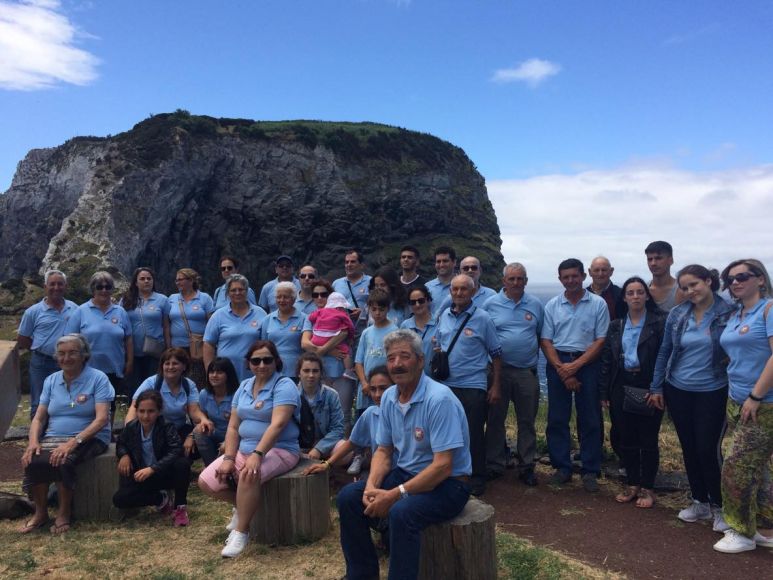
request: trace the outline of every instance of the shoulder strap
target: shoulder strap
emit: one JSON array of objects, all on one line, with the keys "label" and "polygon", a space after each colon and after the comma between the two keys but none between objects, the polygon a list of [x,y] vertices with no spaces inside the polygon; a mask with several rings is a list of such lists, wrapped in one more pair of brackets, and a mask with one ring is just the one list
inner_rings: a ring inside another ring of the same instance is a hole
[{"label": "shoulder strap", "polygon": [[181,316],[189,336],[191,339],[192,333],[187,317],[185,313],[183,300],[182,296],[178,302],[178,304],[181,312]]},{"label": "shoulder strap", "polygon": [[447,355],[450,355],[450,353],[457,341],[462,331],[468,322],[472,315],[472,312],[468,312],[464,321],[456,333],[446,352]]},{"label": "shoulder strap", "polygon": [[354,308],[359,308],[359,305],[353,291],[353,288],[348,279],[346,279],[346,281],[349,291],[354,303]]},{"label": "shoulder strap", "polygon": [[163,383],[163,376],[160,374],[156,374],[156,379],[154,385],[154,390],[156,391],[160,391]]}]

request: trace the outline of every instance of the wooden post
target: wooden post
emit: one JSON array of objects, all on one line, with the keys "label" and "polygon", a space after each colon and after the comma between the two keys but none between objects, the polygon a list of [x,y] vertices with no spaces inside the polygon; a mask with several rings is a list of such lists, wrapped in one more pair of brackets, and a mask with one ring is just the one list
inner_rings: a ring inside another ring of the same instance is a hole
[{"label": "wooden post", "polygon": [[263,486],[261,497],[261,506],[253,518],[250,527],[250,535],[258,543],[276,545],[290,545],[318,540],[328,533],[330,525],[330,504],[328,472],[323,472],[307,476],[301,475],[304,468],[318,461],[302,458],[296,467],[287,473],[271,480]]},{"label": "wooden post", "polygon": [[21,388],[19,356],[15,341],[0,340],[0,441],[4,438],[17,411],[21,395]]},{"label": "wooden post", "polygon": [[112,504],[112,498],[118,487],[119,480],[115,444],[110,444],[104,453],[77,466],[77,478],[73,501],[73,515],[75,519],[82,520],[109,521]]},{"label": "wooden post", "polygon": [[497,567],[494,512],[494,507],[472,497],[458,516],[446,522],[428,527],[422,532],[419,579],[428,580],[439,578],[446,580],[464,580],[472,578],[479,580],[495,580],[497,576]]}]

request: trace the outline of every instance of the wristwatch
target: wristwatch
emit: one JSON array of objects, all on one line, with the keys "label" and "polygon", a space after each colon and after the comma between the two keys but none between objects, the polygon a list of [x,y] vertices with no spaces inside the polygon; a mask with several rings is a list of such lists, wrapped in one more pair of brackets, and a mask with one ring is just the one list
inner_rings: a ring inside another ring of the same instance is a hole
[{"label": "wristwatch", "polygon": [[84,441],[80,436],[81,435],[79,435],[75,437],[76,444],[80,446]]},{"label": "wristwatch", "polygon": [[254,452],[252,453],[256,454],[262,458],[265,456],[265,452],[256,449],[252,451]]},{"label": "wristwatch", "polygon": [[401,499],[406,499],[409,495],[405,488],[403,484],[399,484],[398,488],[400,493]]}]

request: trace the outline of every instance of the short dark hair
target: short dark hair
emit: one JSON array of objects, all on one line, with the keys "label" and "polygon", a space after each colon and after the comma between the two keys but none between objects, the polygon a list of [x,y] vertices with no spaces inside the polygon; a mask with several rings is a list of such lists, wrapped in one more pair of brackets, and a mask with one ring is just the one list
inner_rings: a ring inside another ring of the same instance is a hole
[{"label": "short dark hair", "polygon": [[449,246],[438,246],[434,251],[434,256],[437,257],[438,255],[445,254],[449,255],[449,256],[452,261],[456,261],[457,258],[455,250]]},{"label": "short dark hair", "polygon": [[367,302],[367,306],[375,305],[386,308],[388,308],[390,304],[390,296],[387,292],[383,290],[378,288],[374,288],[369,294]]},{"label": "short dark hair", "polygon": [[661,254],[673,257],[673,249],[671,244],[665,241],[660,240],[651,242],[645,249],[644,254]]},{"label": "short dark hair", "polygon": [[362,263],[364,261],[364,257],[361,251],[358,250],[353,248],[349,248],[351,249],[347,249],[344,253],[344,256],[351,254],[355,254],[357,257],[358,262]]},{"label": "short dark hair", "polygon": [[257,350],[264,348],[268,349],[275,360],[276,368],[278,372],[281,372],[283,368],[283,362],[276,346],[271,340],[257,340],[251,344],[245,355],[245,360],[249,361],[253,353]]},{"label": "short dark hair", "polygon": [[309,362],[317,364],[320,368],[320,375],[324,375],[324,364],[321,357],[317,353],[311,352],[303,352],[299,357],[297,361],[295,372],[295,376],[300,378],[300,373],[302,366],[304,362]]},{"label": "short dark hair", "polygon": [[416,259],[420,258],[420,254],[419,249],[414,246],[410,245],[406,245],[401,248],[400,253],[401,253],[405,251],[409,251],[416,255]]},{"label": "short dark hair", "polygon": [[698,264],[691,264],[681,269],[677,275],[677,284],[679,284],[679,279],[684,275],[692,275],[699,279],[709,282],[710,287],[713,292],[717,292],[720,286],[719,273],[716,269],[710,269]]},{"label": "short dark hair", "polygon": [[565,270],[574,269],[579,269],[580,273],[584,273],[584,265],[579,259],[573,258],[568,259],[564,260],[559,264],[558,268],[559,276],[561,271]]},{"label": "short dark hair", "polygon": [[154,389],[150,389],[141,392],[136,398],[133,403],[133,406],[138,409],[141,402],[145,400],[152,400],[156,405],[158,411],[163,411],[163,399],[159,391]]},{"label": "short dark hair", "polygon": [[211,391],[211,387],[208,376],[212,371],[223,371],[226,375],[226,384],[227,392],[230,396],[235,393],[239,386],[240,382],[234,366],[230,359],[223,357],[216,357],[209,365],[207,368],[207,389]]},{"label": "short dark hair", "polygon": [[315,278],[312,288],[312,292],[315,287],[320,286],[324,287],[331,294],[334,290],[334,289],[330,281],[326,279],[322,278]]},{"label": "short dark hair", "polygon": [[163,375],[163,364],[168,360],[175,358],[185,366],[185,372],[187,372],[190,366],[190,357],[188,353],[185,349],[177,347],[172,347],[165,350],[160,356],[158,368],[158,375]]},{"label": "short dark hair", "polygon": [[419,284],[411,287],[407,293],[410,300],[410,294],[414,291],[420,291],[424,295],[428,302],[432,302],[432,297],[430,292],[427,287],[423,284]]},{"label": "short dark hair", "polygon": [[227,260],[232,262],[235,268],[238,270],[240,263],[238,259],[230,255],[225,255],[220,258],[218,264],[222,264],[222,262]]},{"label": "short dark hair", "polygon": [[384,375],[391,380],[387,367],[384,365],[378,365],[371,370],[367,375],[368,382],[373,377],[377,375]]}]

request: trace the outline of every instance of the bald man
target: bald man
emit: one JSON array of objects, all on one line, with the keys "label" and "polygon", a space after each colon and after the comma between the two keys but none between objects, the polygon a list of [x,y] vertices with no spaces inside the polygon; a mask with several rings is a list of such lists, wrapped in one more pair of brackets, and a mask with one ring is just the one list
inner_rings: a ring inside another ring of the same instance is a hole
[{"label": "bald man", "polygon": [[611,280],[614,270],[608,258],[602,256],[598,256],[591,261],[589,272],[592,282],[586,289],[594,294],[604,299],[607,305],[611,320],[623,318],[627,312],[627,308],[623,300],[622,291],[620,287],[614,284]]}]

